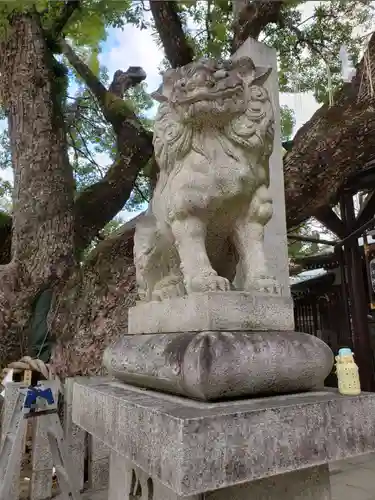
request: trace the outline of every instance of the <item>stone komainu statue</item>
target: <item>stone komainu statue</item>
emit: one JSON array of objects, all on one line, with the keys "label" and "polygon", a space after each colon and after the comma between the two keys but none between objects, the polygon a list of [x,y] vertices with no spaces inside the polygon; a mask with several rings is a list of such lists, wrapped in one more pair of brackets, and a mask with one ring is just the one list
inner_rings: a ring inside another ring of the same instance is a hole
[{"label": "stone komainu statue", "polygon": [[272,105],[267,91],[263,86],[271,70],[256,68],[250,58],[244,57],[234,61],[201,60],[180,68],[169,70],[164,74],[162,87],[152,96],[161,103],[155,120],[154,141],[155,155],[161,171],[148,212],[136,227],[134,248],[137,280],[140,297],[143,301],[160,300],[197,292],[226,291],[234,287],[239,290],[277,292],[278,286],[274,279],[268,275],[264,252],[264,228],[272,216],[272,202],[269,191],[269,159],[272,152],[274,137],[274,119]]}]

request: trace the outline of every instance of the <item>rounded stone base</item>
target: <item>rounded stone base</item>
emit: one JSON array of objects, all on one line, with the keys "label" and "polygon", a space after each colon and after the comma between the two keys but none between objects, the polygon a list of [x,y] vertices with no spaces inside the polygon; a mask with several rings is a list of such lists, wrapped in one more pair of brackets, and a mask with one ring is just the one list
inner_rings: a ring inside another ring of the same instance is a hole
[{"label": "rounded stone base", "polygon": [[251,397],[308,391],[324,385],[324,381],[332,369],[334,359],[331,349],[320,339],[305,333],[281,331],[252,332],[240,331],[204,331],[199,333],[194,332],[144,335],[126,335],[105,351],[103,363],[112,376],[126,383],[142,387],[153,389],[203,401],[214,401],[244,397]]}]

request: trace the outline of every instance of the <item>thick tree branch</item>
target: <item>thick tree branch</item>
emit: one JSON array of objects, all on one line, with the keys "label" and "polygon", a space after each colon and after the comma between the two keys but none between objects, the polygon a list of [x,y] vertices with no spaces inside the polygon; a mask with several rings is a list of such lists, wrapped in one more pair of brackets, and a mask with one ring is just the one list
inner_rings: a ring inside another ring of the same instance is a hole
[{"label": "thick tree branch", "polygon": [[106,101],[105,99],[108,92],[104,85],[100,81],[90,69],[77,55],[72,48],[65,39],[61,39],[59,43],[61,49],[63,54],[64,54],[71,65],[84,80],[87,86],[99,102],[100,105],[104,107],[106,106]]},{"label": "thick tree branch", "polygon": [[133,87],[134,87],[146,79],[146,74],[144,70],[140,67],[130,66],[126,72],[120,71],[122,70],[117,70],[114,75],[113,80],[109,88],[109,91],[118,97],[123,98],[126,91]]},{"label": "thick tree branch", "polygon": [[125,121],[118,137],[118,157],[102,180],[89,187],[80,194],[75,203],[75,221],[76,247],[79,251],[83,250],[106,224],[122,210],[132,191],[139,171],[144,167],[153,154],[152,138],[149,133],[140,134]]},{"label": "thick tree branch", "polygon": [[[346,83],[335,93],[333,106],[323,105],[297,133],[294,139],[292,149],[284,156],[284,167],[287,213],[287,222],[289,227],[297,225],[316,213],[323,207],[334,202],[338,190],[350,174],[363,169],[367,163],[375,158],[375,95],[371,84],[375,77],[375,35],[373,35],[365,55],[358,67],[356,76],[351,83]],[[371,61],[371,75],[368,70],[366,60]]]},{"label": "thick tree branch", "polygon": [[232,46],[232,53],[236,52],[241,45],[245,42],[248,37],[258,39],[261,32],[269,23],[275,23],[279,21],[281,15],[283,4],[285,2],[276,0],[267,1],[234,0],[233,5],[234,21],[233,26],[234,36]]},{"label": "thick tree branch", "polygon": [[133,112],[122,99],[123,93],[129,88],[143,81],[146,76],[145,72],[139,67],[130,67],[126,72],[116,71],[111,87],[114,92],[108,91],[88,67],[75,53],[66,41],[61,41],[62,48],[70,63],[84,80],[89,89],[97,99],[105,118],[111,123],[117,138],[117,158],[106,174],[103,179],[84,190],[78,197],[75,203],[75,245],[78,252],[82,251],[108,222],[122,209],[129,198],[134,186],[135,180],[140,170],[147,164],[153,153],[152,134],[146,130]]},{"label": "thick tree branch", "polygon": [[65,2],[59,17],[55,20],[52,26],[51,30],[49,34],[51,38],[56,41],[59,37],[63,31],[66,25],[71,18],[73,14],[80,6],[80,0],[69,0]]},{"label": "thick tree branch", "polygon": [[[108,91],[96,76],[90,69],[77,55],[65,39],[60,41],[60,47],[63,53],[66,57],[71,65],[77,72],[85,82],[88,88],[97,100],[105,118],[111,123],[117,134],[117,127],[120,126],[125,118],[135,128],[142,132],[143,127],[132,110],[120,96]],[[133,86],[143,80],[142,68],[136,67],[130,67],[125,74],[129,77],[128,82]],[[118,76],[121,73],[117,72]]]},{"label": "thick tree branch", "polygon": [[162,43],[167,58],[173,68],[183,66],[193,61],[194,57],[194,52],[187,39],[184,32],[181,20],[178,14],[178,9],[177,2],[169,0],[162,1],[158,0],[150,0],[150,5],[156,28]]}]

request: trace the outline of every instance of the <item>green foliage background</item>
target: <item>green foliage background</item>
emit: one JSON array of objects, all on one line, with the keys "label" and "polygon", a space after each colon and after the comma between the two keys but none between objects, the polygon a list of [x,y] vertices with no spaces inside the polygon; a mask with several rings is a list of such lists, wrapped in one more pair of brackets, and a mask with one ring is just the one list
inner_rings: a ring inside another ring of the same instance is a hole
[{"label": "green foliage background", "polygon": [[[374,18],[374,2],[367,1],[341,0],[325,1],[314,7],[312,14],[308,19],[303,14],[303,6],[309,2],[288,0],[279,23],[267,25],[259,39],[276,48],[278,53],[280,91],[285,92],[313,92],[319,103],[327,102],[329,95],[341,84],[339,50],[344,43],[356,64],[367,39],[364,34],[372,30]],[[116,161],[116,140],[113,130],[103,116],[98,104],[82,80],[72,69],[56,47],[55,60],[66,68],[70,86],[61,99],[64,106],[70,160],[75,176],[77,193],[101,179],[112,162]],[[130,24],[153,32],[156,43],[160,44],[146,2],[126,0],[82,0],[80,8],[74,13],[64,31],[65,35],[78,55],[84,60],[105,85],[109,85],[108,70],[99,64],[102,45],[111,29],[120,29]],[[231,2],[227,0],[178,1],[179,11],[188,39],[193,46],[197,56],[227,57],[230,53],[233,20]],[[15,0],[0,5],[0,36],[6,37],[8,30],[8,15],[37,9],[46,33],[53,33],[55,21],[64,9],[64,1],[39,0],[35,2],[24,0]],[[126,100],[148,128],[153,129],[150,114],[153,103],[143,84],[128,92]],[[129,211],[139,209],[151,196],[146,165],[124,207]],[[281,108],[282,118],[282,140],[291,139],[295,123],[293,110],[285,106]],[[11,169],[11,154],[6,130],[0,133],[0,169]],[[0,179],[0,209],[11,212],[11,183]],[[105,234],[117,228],[123,221],[118,217],[104,230]],[[333,81],[328,85],[328,71]],[[73,87],[77,89],[72,96],[70,92]],[[163,67],[169,66],[164,60]]]}]

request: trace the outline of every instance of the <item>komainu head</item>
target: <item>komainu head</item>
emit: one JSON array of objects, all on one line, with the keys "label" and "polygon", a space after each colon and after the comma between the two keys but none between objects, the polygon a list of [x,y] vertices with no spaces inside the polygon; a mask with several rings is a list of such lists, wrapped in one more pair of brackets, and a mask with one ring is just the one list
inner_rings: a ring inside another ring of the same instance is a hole
[{"label": "komainu head", "polygon": [[153,94],[154,98],[160,102],[168,103],[171,111],[176,113],[180,122],[187,124],[191,122],[197,125],[205,125],[208,121],[210,126],[220,126],[245,112],[250,98],[249,94],[251,86],[257,85],[261,86],[267,78],[271,71],[263,68],[256,68],[251,58],[243,57],[236,60],[224,60],[202,59],[180,68],[168,70],[164,74],[162,88]]}]

